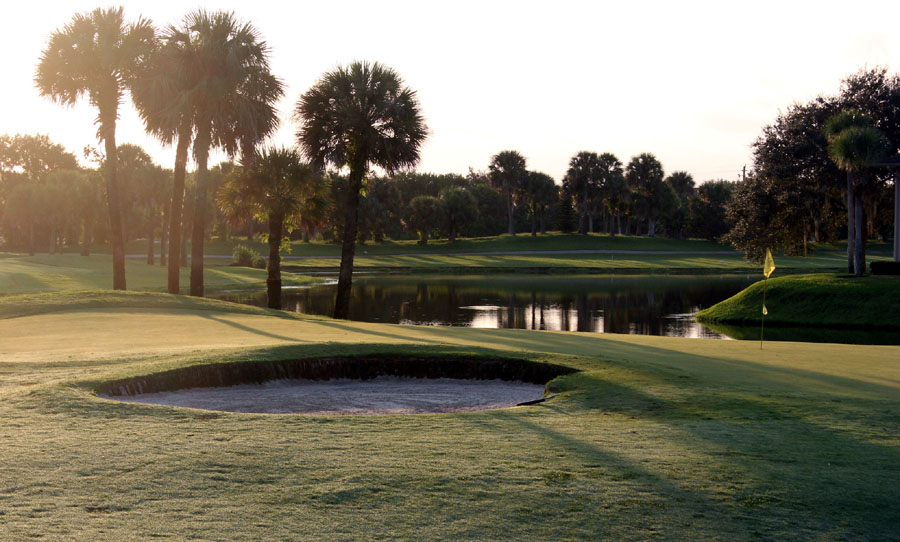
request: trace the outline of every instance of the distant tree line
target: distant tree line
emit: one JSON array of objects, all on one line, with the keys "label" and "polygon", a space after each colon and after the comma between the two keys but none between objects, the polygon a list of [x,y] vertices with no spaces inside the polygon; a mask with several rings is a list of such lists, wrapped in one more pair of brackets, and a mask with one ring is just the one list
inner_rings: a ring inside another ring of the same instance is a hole
[{"label": "distant tree line", "polygon": [[[661,164],[649,153],[634,158],[625,169],[613,154],[581,152],[574,156],[560,186],[550,175],[526,170],[525,161],[517,151],[503,151],[493,158],[486,171],[470,170],[467,175],[402,172],[392,176],[370,175],[365,178],[359,201],[358,244],[417,238],[422,245],[433,239],[493,236],[510,232],[537,235],[553,230],[608,233],[618,235],[655,235],[716,239],[729,229],[725,211],[734,183],[715,180],[696,186],[689,173],[675,172],[663,178]],[[86,158],[94,168],[81,168],[75,156],[45,136],[0,135],[0,232],[9,250],[51,252],[80,245],[82,254],[89,254],[91,244],[110,242],[110,228],[104,212],[103,173],[107,161],[99,151],[88,148]],[[124,240],[147,239],[147,263],[167,264],[173,171],[156,165],[142,148],[130,143],[118,146]],[[207,238],[254,237],[268,232],[268,208],[260,203],[268,185],[279,177],[271,171],[256,171],[254,182],[246,182],[247,166],[227,160],[208,169],[208,214],[204,228]],[[342,242],[348,176],[332,172],[313,182],[302,183],[293,197],[283,188],[280,203],[284,203],[285,239],[308,241],[315,238],[333,242]],[[195,198],[196,172],[187,172],[183,202]],[[193,219],[191,206],[185,206],[181,227],[190,229]],[[263,150],[261,163],[271,165],[279,153]],[[188,243],[183,237],[176,250],[186,255]],[[303,162],[295,153],[293,162]],[[512,166],[502,160],[512,158]]]}]

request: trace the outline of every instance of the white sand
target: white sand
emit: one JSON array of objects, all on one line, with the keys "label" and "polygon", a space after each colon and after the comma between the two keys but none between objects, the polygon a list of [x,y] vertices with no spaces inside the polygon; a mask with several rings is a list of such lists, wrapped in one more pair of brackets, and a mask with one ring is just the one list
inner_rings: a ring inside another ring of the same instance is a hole
[{"label": "white sand", "polygon": [[326,381],[296,380],[278,380],[259,385],[241,385],[229,387],[201,388],[126,396],[109,397],[130,402],[169,405],[219,411],[264,413],[351,414],[401,414],[475,411],[510,407],[522,402],[538,399],[543,395],[544,385],[496,380],[430,379],[380,377],[372,380],[337,379]]}]

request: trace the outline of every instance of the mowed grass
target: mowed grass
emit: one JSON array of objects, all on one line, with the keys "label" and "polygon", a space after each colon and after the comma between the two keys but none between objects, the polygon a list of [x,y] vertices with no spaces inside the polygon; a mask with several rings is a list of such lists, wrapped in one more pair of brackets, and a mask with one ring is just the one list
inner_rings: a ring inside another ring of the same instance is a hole
[{"label": "mowed grass", "polygon": [[[630,236],[599,234],[564,234],[555,231],[533,237],[528,233],[472,238],[459,238],[454,244],[445,239],[430,239],[426,246],[419,245],[417,240],[386,240],[381,243],[369,241],[357,248],[360,255],[366,251],[371,255],[418,254],[433,254],[467,252],[537,251],[546,250],[658,250],[681,251],[730,251],[732,247],[703,239],[669,239],[660,237]],[[236,245],[245,245],[264,255],[268,255],[268,245],[255,239],[233,238],[226,240],[215,238],[204,245],[205,254],[231,256],[233,249]],[[341,244],[318,241],[307,243],[295,240],[291,245],[290,256],[323,256],[340,257]],[[146,241],[136,240],[128,244],[126,253],[137,255],[146,253]],[[99,251],[110,251],[107,245],[99,245],[93,248]]]},{"label": "mowed grass", "polygon": [[[479,270],[530,271],[566,272],[587,269],[612,272],[648,273],[669,271],[685,273],[696,272],[761,272],[761,265],[747,262],[741,254],[626,254],[543,254],[539,253],[503,255],[465,254],[426,254],[383,256],[362,253],[357,255],[353,269],[364,270],[371,269],[400,268],[415,272],[426,272],[456,269],[463,270]],[[817,271],[839,270],[846,265],[846,256],[836,252],[824,252],[816,256],[807,258],[779,256],[779,268],[782,272]],[[339,260],[331,258],[302,258],[283,261],[286,268],[301,272],[306,268],[338,268]]]},{"label": "mowed grass", "polygon": [[843,274],[817,274],[813,275],[796,275],[774,278],[768,281],[755,283],[734,296],[698,313],[697,319],[704,322],[731,324],[759,324],[762,317],[763,294],[765,290],[765,303],[769,313],[766,317],[766,324],[786,326],[827,326],[851,328],[900,330],[900,276],[873,276],[859,277]]},{"label": "mowed grass", "polygon": [[[53,255],[39,254],[33,256],[5,253],[0,253],[0,295],[19,294],[63,290],[79,290],[112,288],[112,264],[110,255],[96,254],[86,257],[75,254],[57,254]],[[266,270],[232,267],[220,260],[204,267],[205,290],[212,292],[225,289],[265,289]],[[167,287],[167,267],[149,264],[129,258],[126,262],[126,277],[128,290],[153,291],[165,291]],[[318,282],[320,279],[291,274],[284,274],[283,285],[300,285]],[[180,281],[182,292],[188,292],[190,281],[190,270],[182,267]]]},{"label": "mowed grass", "polygon": [[[168,539],[241,540],[896,540],[900,525],[900,347],[770,343],[694,340],[661,337],[397,326],[235,312],[204,300],[163,301],[140,308],[130,307],[127,296],[105,292],[107,306],[23,316],[11,309],[0,325],[0,533],[5,541],[38,538],[76,540]],[[540,405],[479,413],[364,417],[240,414],[121,403],[95,396],[91,390],[104,381],[202,363],[374,352],[490,353],[569,365],[581,371],[550,382],[551,400]]]},{"label": "mowed grass", "polygon": [[[412,240],[372,242],[357,247],[354,267],[360,270],[399,270],[407,272],[432,272],[436,270],[501,270],[509,272],[570,272],[587,269],[593,272],[744,272],[760,269],[759,265],[748,263],[743,255],[729,246],[702,239],[673,239],[653,237],[594,234],[585,235],[553,232],[533,237],[527,234],[461,239],[454,244],[444,239],[430,241],[425,247]],[[336,272],[339,267],[340,249],[339,244],[320,242],[305,243],[296,240],[283,256],[282,264],[299,272],[309,269]],[[837,271],[846,267],[846,255],[838,247],[824,246],[807,258],[776,255],[780,271]],[[237,244],[247,245],[262,255],[268,254],[268,246],[258,241],[235,238],[224,240],[216,238],[205,244],[206,264],[215,267],[222,266],[230,257]],[[888,249],[884,243],[872,242],[869,247],[869,260],[888,259]],[[647,252],[621,254],[546,254],[542,251],[579,251],[602,250]],[[145,241],[138,240],[128,243],[128,255],[139,256],[146,252]],[[96,253],[109,252],[109,246],[101,245],[94,247]],[[522,252],[522,254],[489,254],[495,252]],[[141,261],[141,257],[129,258],[135,263]],[[665,254],[665,252],[684,252],[688,254]]]}]

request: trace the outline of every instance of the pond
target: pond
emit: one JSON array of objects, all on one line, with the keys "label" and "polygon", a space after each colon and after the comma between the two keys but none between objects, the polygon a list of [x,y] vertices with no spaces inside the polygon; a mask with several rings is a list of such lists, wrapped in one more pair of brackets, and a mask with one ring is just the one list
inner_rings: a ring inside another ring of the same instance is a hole
[{"label": "pond", "polygon": [[[732,296],[761,277],[744,275],[702,276],[664,275],[608,275],[562,276],[547,275],[411,276],[407,275],[377,276],[354,276],[350,313],[350,320],[405,324],[461,326],[483,328],[508,328],[638,334],[699,338],[729,338],[725,335],[694,321],[693,315],[699,310]],[[283,293],[283,309],[309,314],[332,315],[336,284],[329,284],[299,289],[285,289]],[[261,306],[266,306],[266,293],[225,295],[222,299]]]}]

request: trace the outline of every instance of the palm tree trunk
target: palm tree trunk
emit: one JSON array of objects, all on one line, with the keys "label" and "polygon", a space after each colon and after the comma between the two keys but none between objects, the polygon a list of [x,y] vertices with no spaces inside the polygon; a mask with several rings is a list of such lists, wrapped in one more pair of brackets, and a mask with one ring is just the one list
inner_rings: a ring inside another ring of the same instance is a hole
[{"label": "palm tree trunk", "polygon": [[110,222],[113,268],[113,290],[126,290],[125,261],[124,232],[122,217],[120,189],[117,177],[117,147],[115,138],[116,118],[116,108],[114,103],[112,111],[104,110],[100,111],[102,137],[105,145],[106,159],[106,169],[107,199]]},{"label": "palm tree trunk", "polygon": [[192,127],[191,121],[183,121],[179,131],[176,152],[173,181],[173,192],[169,215],[169,244],[168,267],[168,292],[174,294],[180,294],[180,264],[184,261],[180,258],[182,246],[182,233],[183,208],[188,148],[190,144]]},{"label": "palm tree trunk", "polygon": [[581,215],[581,219],[579,227],[579,232],[583,235],[587,235],[587,194],[585,189],[582,196]]},{"label": "palm tree trunk", "polygon": [[350,188],[347,198],[347,213],[345,219],[342,246],[341,264],[335,302],[334,319],[348,319],[349,313],[353,263],[358,226],[359,202],[359,194],[365,167],[365,163],[356,165],[351,170],[349,182]]},{"label": "palm tree trunk", "polygon": [[534,236],[533,237],[537,235],[537,219],[536,212],[533,206],[532,205],[531,214],[531,236]]},{"label": "palm tree trunk", "polygon": [[862,276],[865,272],[865,265],[864,244],[863,233],[864,231],[863,220],[862,199],[859,191],[855,191],[855,237],[854,250],[855,256],[854,260],[855,276]]},{"label": "palm tree trunk", "polygon": [[454,222],[451,222],[449,228],[449,241],[451,244],[456,242],[456,237],[457,235],[456,230],[456,226]]},{"label": "palm tree trunk", "polygon": [[164,211],[161,227],[160,250],[160,266],[167,266],[168,235],[168,217]]},{"label": "palm tree trunk", "polygon": [[203,259],[204,255],[205,228],[207,217],[207,194],[209,178],[208,169],[208,161],[210,142],[210,121],[200,122],[195,143],[196,147],[197,170],[196,183],[196,195],[194,205],[191,246],[190,296],[203,297],[204,293]]},{"label": "palm tree trunk", "polygon": [[180,256],[180,267],[184,268],[188,268],[188,260],[189,262],[187,251],[187,236],[182,235],[181,239],[179,252]]},{"label": "palm tree trunk", "polygon": [[35,256],[35,226],[33,218],[29,221],[28,234],[28,248],[29,256]]},{"label": "palm tree trunk", "polygon": [[512,191],[510,188],[507,192],[508,221],[508,233],[514,236],[516,233],[515,229],[514,212],[514,208]]},{"label": "palm tree trunk", "polygon": [[83,233],[81,251],[81,256],[90,256],[90,247],[92,240],[92,222],[89,217],[86,216],[83,221]]},{"label": "palm tree trunk", "polygon": [[807,222],[804,222],[803,227],[803,257],[807,259],[808,253],[808,233],[809,227]]},{"label": "palm tree trunk", "polygon": [[151,219],[150,224],[148,231],[148,241],[147,264],[152,266],[155,262],[154,240],[155,228]]},{"label": "palm tree trunk", "polygon": [[56,222],[51,220],[50,230],[48,250],[48,254],[55,254],[56,250]]},{"label": "palm tree trunk", "polygon": [[282,235],[283,223],[283,218],[281,214],[272,212],[269,216],[269,254],[267,286],[268,307],[274,309],[281,310],[282,306],[281,298],[282,288],[282,283],[280,267],[280,247]]},{"label": "palm tree trunk", "polygon": [[855,232],[855,200],[852,175],[849,171],[847,177],[847,203],[848,217],[847,226],[848,230],[847,234],[848,244],[847,248],[848,264],[848,273],[854,273],[855,241],[856,237]]}]

